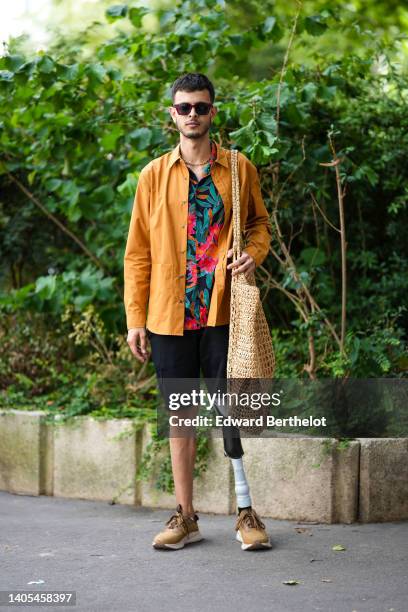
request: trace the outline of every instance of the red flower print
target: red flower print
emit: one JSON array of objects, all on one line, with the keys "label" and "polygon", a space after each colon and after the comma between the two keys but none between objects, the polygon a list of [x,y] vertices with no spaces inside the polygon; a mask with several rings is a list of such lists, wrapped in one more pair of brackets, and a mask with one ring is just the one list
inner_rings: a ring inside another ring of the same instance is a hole
[{"label": "red flower print", "polygon": [[210,273],[213,272],[217,264],[218,259],[213,259],[215,258],[211,257],[207,252],[200,260],[199,264],[200,270]]},{"label": "red flower print", "polygon": [[191,260],[187,262],[186,284],[186,289],[190,289],[196,285],[197,283],[197,267],[195,263],[195,262],[191,261]]},{"label": "red flower print", "polygon": [[195,232],[196,226],[196,215],[193,213],[189,213],[188,216],[188,236],[192,236]]},{"label": "red flower print", "polygon": [[200,321],[202,325],[206,325],[208,318],[208,309],[204,306],[200,306]]}]

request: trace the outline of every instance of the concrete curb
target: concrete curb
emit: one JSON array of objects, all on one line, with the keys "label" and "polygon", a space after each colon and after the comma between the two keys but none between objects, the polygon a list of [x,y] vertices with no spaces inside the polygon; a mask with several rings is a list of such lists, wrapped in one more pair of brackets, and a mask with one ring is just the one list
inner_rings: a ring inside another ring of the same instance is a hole
[{"label": "concrete curb", "polygon": [[359,521],[366,523],[371,522],[394,521],[408,519],[408,438],[387,439],[369,438],[359,438],[361,455],[360,466],[359,511]]},{"label": "concrete curb", "polygon": [[[244,461],[254,505],[261,515],[276,519],[333,523],[393,521],[408,520],[408,438],[385,439],[359,438],[341,446],[332,438],[280,437],[259,439],[243,437]],[[83,499],[113,501],[117,503],[174,509],[175,497],[154,488],[154,478],[149,481],[136,481],[136,471],[151,437],[150,427],[146,424],[141,431],[136,429],[131,419],[98,420],[91,417],[75,417],[71,423],[60,423],[57,416],[53,425],[45,422],[45,411],[4,410],[0,411],[0,489],[16,494],[45,495]],[[224,514],[235,513],[236,504],[231,463],[224,455],[222,438],[212,437],[207,471],[194,481],[194,501],[197,511]],[[164,454],[156,457],[157,463],[166,459]]]},{"label": "concrete curb", "polygon": [[277,519],[285,519],[301,521],[316,521],[326,523],[351,523],[357,519],[359,456],[359,443],[352,440],[347,448],[339,448],[335,439],[297,437],[287,438],[243,439],[243,446],[245,453],[244,459],[254,501],[254,505],[262,515]]}]

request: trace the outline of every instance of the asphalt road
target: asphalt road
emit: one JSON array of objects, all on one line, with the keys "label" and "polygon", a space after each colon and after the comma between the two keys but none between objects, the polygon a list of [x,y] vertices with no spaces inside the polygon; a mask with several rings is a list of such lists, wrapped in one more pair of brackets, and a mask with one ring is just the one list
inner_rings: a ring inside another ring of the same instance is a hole
[{"label": "asphalt road", "polygon": [[[274,547],[270,550],[243,552],[235,539],[234,516],[200,514],[199,525],[205,539],[178,551],[155,550],[151,545],[152,538],[170,516],[169,510],[155,510],[91,501],[49,497],[23,496],[0,492],[0,590],[76,591],[76,605],[72,607],[42,606],[31,609],[131,612],[148,612],[163,609],[169,612],[225,612],[271,611],[276,612],[408,612],[408,522],[341,525],[310,524],[264,519]],[[346,550],[334,552],[331,547],[340,543]],[[288,580],[299,581],[294,585],[283,584]],[[10,611],[14,606],[0,607]]]}]

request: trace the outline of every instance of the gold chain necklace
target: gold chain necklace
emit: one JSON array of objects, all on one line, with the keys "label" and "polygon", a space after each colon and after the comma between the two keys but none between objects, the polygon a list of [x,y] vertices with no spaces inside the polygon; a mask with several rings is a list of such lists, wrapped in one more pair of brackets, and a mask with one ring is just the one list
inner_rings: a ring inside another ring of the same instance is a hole
[{"label": "gold chain necklace", "polygon": [[180,153],[181,157],[186,164],[192,166],[201,166],[206,164],[210,161],[211,157],[211,153],[210,152],[210,157],[205,161],[204,162],[196,163],[187,162],[182,155],[180,151]]},{"label": "gold chain necklace", "polygon": [[210,159],[209,157],[206,161],[198,163],[194,163],[188,162],[182,158],[184,162],[188,165],[195,166],[200,166],[206,164],[210,161]]}]

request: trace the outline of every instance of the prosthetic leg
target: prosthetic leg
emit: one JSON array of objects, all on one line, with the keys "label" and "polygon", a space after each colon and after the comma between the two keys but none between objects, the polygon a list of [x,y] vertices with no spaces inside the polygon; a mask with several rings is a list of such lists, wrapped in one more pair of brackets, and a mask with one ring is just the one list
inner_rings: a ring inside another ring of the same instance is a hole
[{"label": "prosthetic leg", "polygon": [[[235,490],[238,508],[243,508],[251,506],[251,500],[249,486],[246,477],[242,457],[244,453],[241,442],[239,429],[235,426],[222,424],[224,447],[224,455],[230,458],[232,465],[234,474]],[[216,405],[217,411],[223,416],[225,416],[218,405]]]}]

